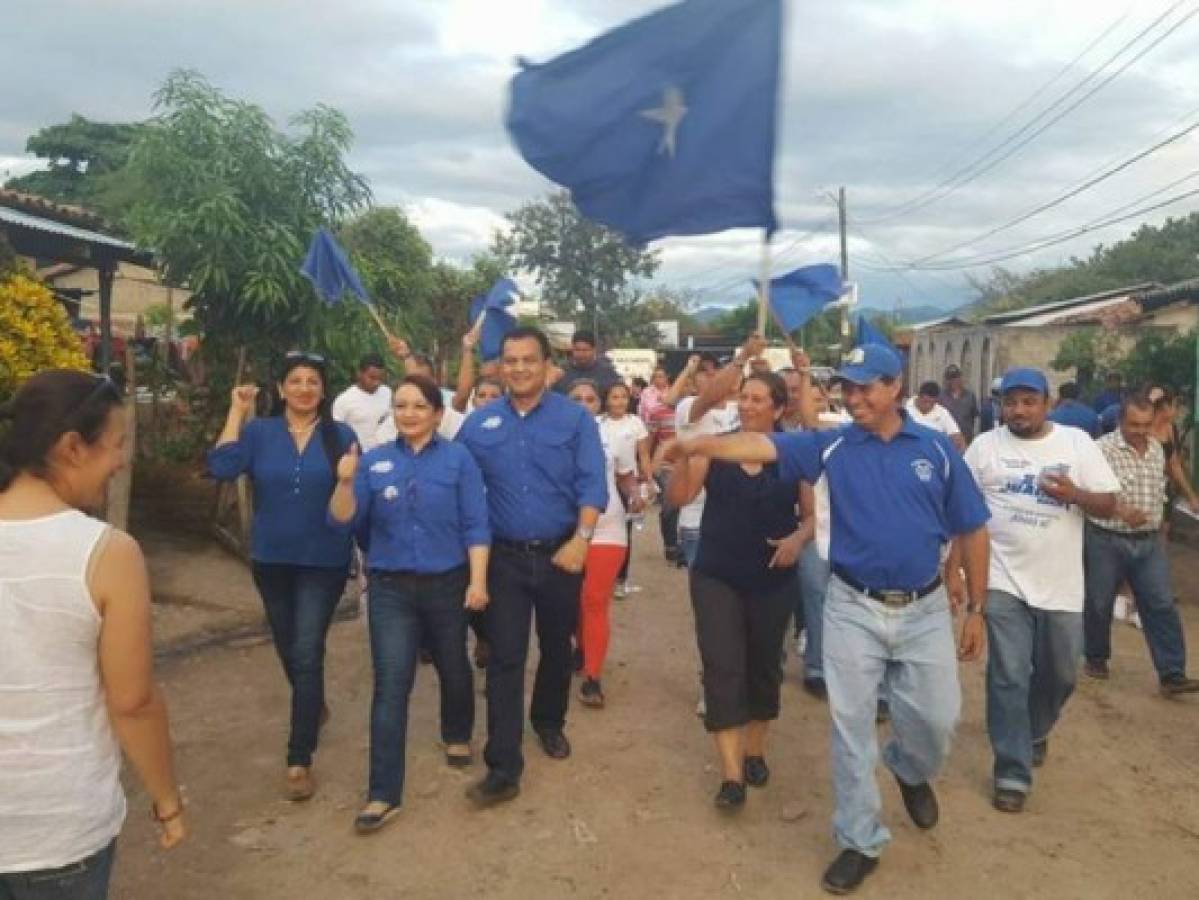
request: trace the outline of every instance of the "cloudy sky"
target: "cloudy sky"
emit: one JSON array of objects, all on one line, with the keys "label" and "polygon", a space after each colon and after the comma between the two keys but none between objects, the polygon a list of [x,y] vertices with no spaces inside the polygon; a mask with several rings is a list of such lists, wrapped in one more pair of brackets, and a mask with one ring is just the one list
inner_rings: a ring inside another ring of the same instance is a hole
[{"label": "cloudy sky", "polygon": [[[953,0],[842,0],[832,3],[790,1],[787,15],[785,79],[775,180],[781,231],[774,244],[775,271],[837,258],[837,233],[830,193],[843,184],[849,194],[851,270],[871,306],[955,305],[971,298],[965,274],[986,275],[986,260],[1199,188],[1198,130],[1070,200],[991,236],[975,240],[1199,120],[1199,16],[1191,0],[1015,0],[963,3]],[[279,123],[320,101],[346,112],[358,137],[350,162],[370,179],[378,203],[404,206],[442,257],[462,260],[485,247],[503,214],[551,187],[513,151],[502,124],[506,87],[518,55],[542,61],[663,3],[659,0],[345,0],[324,4],[287,0],[42,0],[9,17],[0,74],[0,174],[20,174],[37,165],[23,153],[29,134],[77,113],[106,122],[150,116],[152,92],[174,67],[197,68],[226,92],[262,104]],[[759,263],[758,235],[732,232],[700,239],[665,239],[659,279],[718,303],[738,301]],[[1199,207],[1198,195],[1063,243],[1015,255],[1002,263],[1017,270],[1055,264],[1129,232],[1139,220],[1158,221]]]}]

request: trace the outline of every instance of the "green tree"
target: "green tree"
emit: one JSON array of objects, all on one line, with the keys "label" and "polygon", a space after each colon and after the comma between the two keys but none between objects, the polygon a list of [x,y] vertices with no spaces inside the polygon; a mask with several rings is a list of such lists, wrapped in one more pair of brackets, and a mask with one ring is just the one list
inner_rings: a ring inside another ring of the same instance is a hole
[{"label": "green tree", "polygon": [[297,135],[282,134],[259,106],[226,97],[196,72],[173,72],[155,95],[156,116],[145,125],[133,147],[126,171],[137,199],[127,218],[138,243],[154,249],[167,282],[187,286],[193,293],[188,303],[212,363],[229,362],[234,346],[248,346],[269,365],[283,349],[309,344],[324,333],[329,317],[359,315],[348,302],[342,310],[325,311],[298,270],[310,237],[320,224],[338,224],[367,204],[370,194],[364,179],[350,171],[344,160],[353,135],[342,113],[321,105],[292,119]]},{"label": "green tree", "polygon": [[1132,385],[1163,384],[1179,392],[1190,401],[1194,396],[1197,341],[1197,330],[1184,334],[1166,334],[1155,332],[1142,335],[1118,366],[1127,383]]},{"label": "green tree", "polygon": [[543,200],[528,203],[506,216],[512,227],[505,233],[497,232],[493,239],[492,252],[512,270],[524,270],[534,275],[545,303],[562,319],[576,321],[591,327],[598,322],[606,340],[609,327],[620,333],[629,329],[614,318],[629,314],[629,296],[623,293],[632,279],[652,276],[660,264],[656,253],[630,246],[619,233],[584,218],[573,205],[567,192],[560,191]]},{"label": "green tree", "polygon": [[430,246],[400,209],[392,208],[372,208],[346,223],[339,233],[340,241],[350,254],[372,300],[383,314],[384,319],[415,346],[421,347],[433,327],[429,304],[434,284],[433,252]]},{"label": "green tree", "polygon": [[25,151],[47,162],[47,168],[7,181],[5,187],[38,195],[57,202],[79,205],[104,212],[119,219],[123,210],[120,206],[114,174],[122,170],[128,161],[132,146],[141,135],[144,127],[141,123],[101,123],[73,114],[68,122],[45,127],[27,139]]},{"label": "green tree", "polygon": [[1115,369],[1121,360],[1122,354],[1117,334],[1110,329],[1093,327],[1077,330],[1063,339],[1054,358],[1049,364],[1056,371],[1076,370],[1076,380],[1082,392],[1086,393],[1099,373]]}]

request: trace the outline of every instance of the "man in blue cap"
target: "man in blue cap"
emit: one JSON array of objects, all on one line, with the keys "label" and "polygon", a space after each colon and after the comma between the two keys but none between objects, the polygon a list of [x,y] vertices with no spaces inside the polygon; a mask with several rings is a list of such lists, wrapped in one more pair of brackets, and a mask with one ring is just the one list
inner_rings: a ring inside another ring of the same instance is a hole
[{"label": "man in blue cap", "polygon": [[[987,671],[987,728],[994,755],[992,804],[1000,811],[1017,813],[1023,809],[1032,784],[1032,769],[1044,763],[1051,731],[1074,689],[1082,646],[1084,595],[1083,537],[1086,514],[1104,517],[1114,514],[1121,485],[1097,445],[1084,430],[1051,420],[1048,381],[1043,373],[1033,368],[1013,368],[1004,375],[1000,386],[1004,425],[980,435],[970,446],[964,459],[982,490],[990,510],[990,562],[986,619],[989,648]],[[960,587],[954,580],[955,561],[952,557],[946,568],[952,594]]]},{"label": "man in blue cap", "polygon": [[[832,756],[836,806],[833,829],[842,851],[826,871],[821,885],[832,894],[854,891],[874,868],[890,834],[880,821],[881,802],[874,771],[878,756],[875,715],[881,685],[890,704],[893,736],[881,754],[898,783],[908,814],[920,828],[933,828],[940,814],[930,781],[943,766],[961,707],[956,661],[977,659],[983,650],[988,541],[986,504],[962,458],[945,435],[912,422],[900,409],[902,363],[890,348],[868,343],[851,351],[837,375],[853,423],[837,430],[702,437],[683,442],[682,452],[731,461],[778,464],[781,478],[801,478],[827,494],[829,513],[829,559],[832,571],[824,607],[823,662],[833,727]],[[939,571],[942,549],[955,540],[965,568],[969,597],[956,654],[949,599]]]}]

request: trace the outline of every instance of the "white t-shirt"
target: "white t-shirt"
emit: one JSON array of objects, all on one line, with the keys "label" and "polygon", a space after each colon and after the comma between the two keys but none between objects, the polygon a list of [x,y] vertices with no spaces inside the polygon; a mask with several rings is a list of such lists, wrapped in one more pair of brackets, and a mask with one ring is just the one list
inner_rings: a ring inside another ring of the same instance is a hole
[{"label": "white t-shirt", "polygon": [[381,385],[372,393],[367,393],[355,384],[350,386],[335,399],[331,411],[332,418],[349,426],[355,433],[361,452],[365,453],[379,443],[377,435],[381,423],[392,418],[392,390],[385,385]]},{"label": "white t-shirt", "polygon": [[1012,594],[1040,610],[1079,612],[1083,610],[1084,592],[1083,541],[1085,516],[1080,508],[1055,501],[1039,488],[1039,480],[1046,472],[1061,471],[1083,490],[1100,493],[1119,493],[1121,484],[1091,437],[1078,428],[1052,423],[1048,435],[1037,440],[1016,438],[1005,425],[979,435],[966,451],[965,459],[985,497],[992,516],[987,525],[991,541],[989,587]]},{"label": "white t-shirt", "polygon": [[627,444],[630,448],[633,457],[636,461],[636,447],[638,442],[648,437],[648,431],[643,421],[635,415],[627,414],[619,419],[614,419],[602,414],[597,420],[602,428],[607,427],[610,431],[614,440],[622,444]]},{"label": "white t-shirt", "polygon": [[[443,411],[441,422],[436,433],[445,440],[454,440],[465,419],[464,415],[456,410],[451,406],[447,405]],[[387,416],[377,429],[375,437],[375,446],[394,441],[398,436],[398,431],[395,424],[394,413]]]},{"label": "white t-shirt", "polygon": [[935,403],[929,414],[922,413],[916,405],[914,398],[909,398],[905,404],[905,409],[910,417],[917,423],[951,436],[961,434],[961,430],[953,416],[940,403]]},{"label": "white t-shirt", "polygon": [[[711,435],[722,434],[738,430],[740,426],[738,407],[736,400],[727,401],[725,405],[716,407],[708,411],[695,422],[690,422],[690,413],[696,397],[686,397],[676,406],[676,425],[678,437],[685,438],[700,435]],[[696,529],[700,527],[706,494],[701,488],[700,493],[688,504],[680,509],[678,527]]]},{"label": "white t-shirt", "polygon": [[597,419],[606,463],[606,473],[608,492],[608,505],[597,521],[592,541],[594,545],[627,546],[626,512],[616,484],[616,475],[626,475],[636,471],[636,458],[633,444],[623,438],[624,428],[614,427],[620,425],[602,416]]}]

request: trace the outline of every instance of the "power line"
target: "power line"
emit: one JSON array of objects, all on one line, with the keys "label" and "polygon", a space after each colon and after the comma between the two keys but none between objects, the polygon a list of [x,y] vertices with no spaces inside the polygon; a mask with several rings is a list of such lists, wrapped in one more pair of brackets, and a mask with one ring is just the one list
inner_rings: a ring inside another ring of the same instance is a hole
[{"label": "power line", "polygon": [[934,195],[909,207],[904,213],[911,213],[951,195],[967,184],[990,172],[1071,113],[1122,74],[1185,24],[1199,12],[1199,7],[1194,8],[1084,94],[1032,132],[1028,133],[1037,123],[1101,73],[1116,60],[1148,34],[1183,4],[1184,0],[1177,1],[1108,58],[1099,69],[1088,75],[1061,97],[975,163],[965,167],[933,189]]}]

